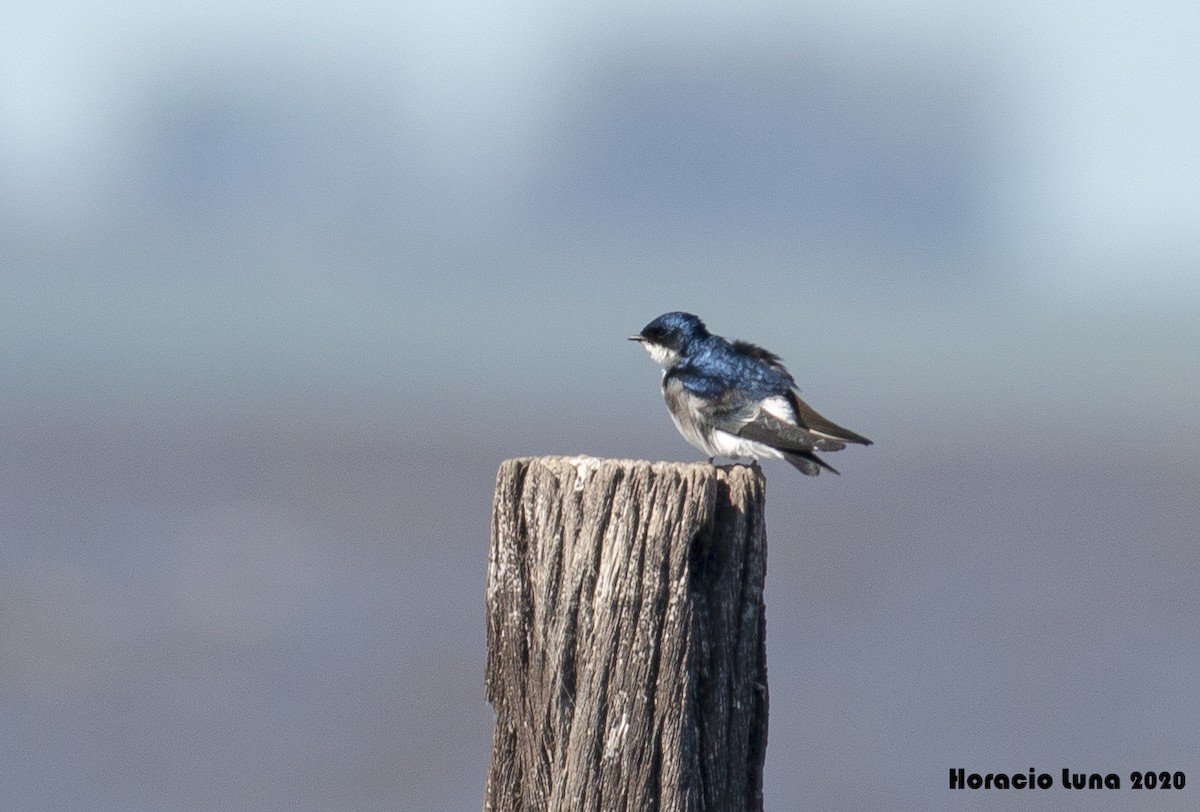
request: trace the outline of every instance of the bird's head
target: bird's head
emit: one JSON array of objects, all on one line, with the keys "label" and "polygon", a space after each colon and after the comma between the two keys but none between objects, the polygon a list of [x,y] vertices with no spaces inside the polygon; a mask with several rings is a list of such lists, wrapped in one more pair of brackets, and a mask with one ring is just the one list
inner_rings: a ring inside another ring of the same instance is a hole
[{"label": "bird's head", "polygon": [[703,322],[696,316],[689,313],[676,311],[664,314],[647,324],[638,335],[628,337],[632,340],[640,342],[654,361],[665,366],[671,365],[682,355],[686,354],[693,343],[708,337],[709,334]]}]

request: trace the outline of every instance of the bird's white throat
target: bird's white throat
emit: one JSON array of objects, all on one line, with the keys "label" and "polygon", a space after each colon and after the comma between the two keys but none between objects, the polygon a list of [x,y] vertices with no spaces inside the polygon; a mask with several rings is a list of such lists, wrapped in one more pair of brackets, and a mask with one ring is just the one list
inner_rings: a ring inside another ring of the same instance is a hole
[{"label": "bird's white throat", "polygon": [[643,346],[650,356],[653,361],[664,366],[669,366],[673,364],[679,359],[679,353],[662,345],[648,342],[643,342]]}]

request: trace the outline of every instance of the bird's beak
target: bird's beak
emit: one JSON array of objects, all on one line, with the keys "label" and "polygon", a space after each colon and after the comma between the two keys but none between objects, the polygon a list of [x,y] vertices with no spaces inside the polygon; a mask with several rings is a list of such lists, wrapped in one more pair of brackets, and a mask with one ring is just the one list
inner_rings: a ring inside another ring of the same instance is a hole
[{"label": "bird's beak", "polygon": [[628,340],[641,342],[645,340],[641,335],[629,336]]}]

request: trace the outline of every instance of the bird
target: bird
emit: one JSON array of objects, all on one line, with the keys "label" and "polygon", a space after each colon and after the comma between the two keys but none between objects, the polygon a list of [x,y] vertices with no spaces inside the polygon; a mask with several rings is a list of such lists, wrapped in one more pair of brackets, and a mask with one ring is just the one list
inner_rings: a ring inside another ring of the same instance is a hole
[{"label": "bird", "polygon": [[816,476],[823,470],[840,473],[814,453],[843,450],[848,443],[872,445],[872,441],[823,417],[798,396],[796,382],[776,354],[746,341],[727,339],[710,333],[701,319],[690,313],[674,310],[656,318],[628,340],[639,342],[654,361],[664,367],[661,386],[667,408],[679,432],[688,442],[709,456],[710,463],[718,456],[734,458],[783,459],[807,476]]}]

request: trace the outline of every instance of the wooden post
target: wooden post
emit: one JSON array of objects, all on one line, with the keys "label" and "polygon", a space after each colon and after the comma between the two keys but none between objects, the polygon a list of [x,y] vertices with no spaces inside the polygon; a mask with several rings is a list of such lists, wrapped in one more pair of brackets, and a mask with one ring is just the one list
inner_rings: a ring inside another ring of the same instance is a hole
[{"label": "wooden post", "polygon": [[487,585],[487,694],[497,716],[484,808],[493,812],[525,810],[701,810],[719,812],[762,809],[762,767],[766,748],[768,699],[765,655],[763,590],[765,571],[764,481],[760,468],[553,457],[505,460],[497,475]]}]

